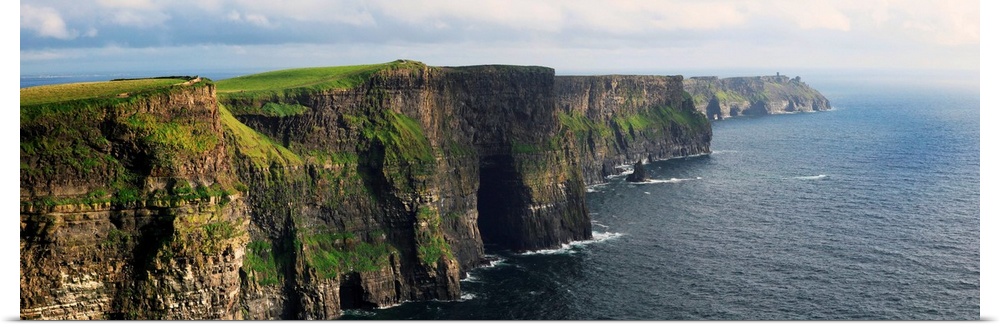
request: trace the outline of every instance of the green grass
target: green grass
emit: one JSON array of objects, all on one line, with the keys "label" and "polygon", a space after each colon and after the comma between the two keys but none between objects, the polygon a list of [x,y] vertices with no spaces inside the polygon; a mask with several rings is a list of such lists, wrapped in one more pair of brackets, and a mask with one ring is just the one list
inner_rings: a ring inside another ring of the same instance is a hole
[{"label": "green grass", "polygon": [[716,90],[714,93],[715,97],[719,100],[720,103],[734,102],[738,102],[749,101],[737,92],[732,90]]},{"label": "green grass", "polygon": [[[606,123],[597,123],[578,113],[568,113],[560,112],[558,116],[562,129],[573,132],[579,142],[589,137],[596,141],[610,141],[613,137],[613,131],[617,130],[627,139],[632,139],[634,133],[646,131],[655,135],[663,133],[669,133],[670,125],[675,124],[685,128],[696,130],[706,127],[708,123],[704,115],[694,111],[679,110],[669,106],[646,108],[636,113],[625,115],[619,114],[614,116]],[[539,146],[514,145],[514,152],[531,152]]]},{"label": "green grass", "polygon": [[417,209],[416,215],[418,226],[416,238],[417,244],[417,251],[418,257],[425,265],[432,266],[444,257],[454,259],[449,245],[444,238],[441,228],[441,224],[442,220],[438,212],[426,206],[422,206]]},{"label": "green grass", "polygon": [[558,118],[562,126],[572,132],[578,137],[586,136],[588,134],[593,133],[602,138],[612,136],[612,131],[608,126],[594,122],[585,116],[576,112],[570,113],[558,112]]},{"label": "green grass", "polygon": [[278,103],[270,102],[261,107],[261,112],[269,116],[282,117],[298,115],[310,110],[310,108],[304,106],[296,103],[294,104]]},{"label": "green grass", "polygon": [[281,166],[300,165],[303,163],[301,157],[271,140],[266,136],[250,128],[237,120],[229,111],[226,107],[220,104],[219,110],[221,120],[228,138],[234,141],[235,149],[240,154],[250,159],[253,164],[260,168],[266,168],[275,163]]},{"label": "green grass", "polygon": [[124,93],[132,93],[161,88],[175,84],[186,82],[186,79],[174,78],[151,78],[149,79],[123,80],[117,81],[63,84],[29,87],[20,89],[20,106],[27,106],[85,99],[104,97],[115,97]]},{"label": "green grass", "polygon": [[353,233],[314,233],[301,236],[301,244],[303,245],[307,263],[314,269],[321,278],[333,278],[342,273],[352,272],[376,271],[389,265],[389,255],[397,251],[386,243],[371,243],[360,241]]},{"label": "green grass", "polygon": [[[367,80],[372,74],[383,69],[414,68],[422,67],[424,64],[414,61],[399,60],[391,62],[379,64],[346,66],[301,68],[273,71],[221,80],[217,82],[217,92],[224,94],[230,94],[234,97],[257,93],[263,91],[279,91],[293,89],[316,91],[353,88]],[[244,93],[242,95],[231,93]]]},{"label": "green grass", "polygon": [[246,251],[244,258],[243,269],[254,272],[255,281],[260,285],[265,286],[278,284],[280,281],[278,266],[271,243],[264,241],[253,241],[247,244]]},{"label": "green grass", "polygon": [[354,88],[369,80],[375,73],[385,70],[408,69],[413,73],[426,66],[420,62],[403,60],[379,64],[348,66],[302,68],[275,71],[237,77],[216,82],[219,101],[229,106],[231,112],[238,115],[249,114],[282,117],[301,114],[310,109],[302,105],[299,99],[309,95],[330,90]]}]

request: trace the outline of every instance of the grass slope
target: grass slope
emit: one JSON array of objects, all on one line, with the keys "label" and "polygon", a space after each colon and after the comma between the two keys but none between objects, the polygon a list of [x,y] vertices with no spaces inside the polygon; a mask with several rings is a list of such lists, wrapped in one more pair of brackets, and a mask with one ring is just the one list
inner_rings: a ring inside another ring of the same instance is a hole
[{"label": "grass slope", "polygon": [[185,82],[185,79],[177,78],[151,78],[147,79],[121,80],[102,82],[77,83],[39,86],[20,88],[20,106],[28,106],[93,98],[117,96],[124,93],[132,93],[155,89]]},{"label": "grass slope", "polygon": [[243,93],[239,97],[248,96],[261,92],[278,92],[293,89],[311,91],[320,91],[332,89],[345,89],[354,87],[364,82],[374,73],[384,69],[407,68],[417,68],[424,65],[420,62],[404,60],[399,60],[391,62],[378,64],[347,66],[300,68],[275,71],[243,76],[217,81],[217,90],[220,94],[237,93]]}]

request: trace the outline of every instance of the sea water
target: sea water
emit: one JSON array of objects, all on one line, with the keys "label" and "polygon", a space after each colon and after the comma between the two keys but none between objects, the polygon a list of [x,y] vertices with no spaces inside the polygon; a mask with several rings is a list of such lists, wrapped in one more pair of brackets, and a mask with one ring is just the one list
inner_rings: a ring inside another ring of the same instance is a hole
[{"label": "sea water", "polygon": [[656,162],[646,166],[653,183],[627,183],[622,176],[588,189],[587,198],[596,240],[570,243],[558,249],[521,254],[492,251],[500,259],[490,267],[475,269],[461,282],[463,299],[449,302],[411,302],[387,309],[348,312],[344,319],[544,319],[729,320],[952,320],[979,319],[980,282],[979,91],[929,87],[845,87],[823,90],[835,107],[835,111],[732,119],[713,123],[712,155]]}]

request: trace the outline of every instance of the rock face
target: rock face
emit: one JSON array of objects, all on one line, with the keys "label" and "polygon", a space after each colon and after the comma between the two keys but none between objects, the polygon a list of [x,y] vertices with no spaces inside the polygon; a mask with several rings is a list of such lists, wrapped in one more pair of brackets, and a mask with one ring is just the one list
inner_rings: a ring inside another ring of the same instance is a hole
[{"label": "rock face", "polygon": [[831,108],[828,100],[820,93],[802,82],[799,77],[791,78],[781,75],[771,76],[720,78],[714,77],[694,77],[684,80],[684,89],[691,94],[696,109],[706,115],[709,119],[716,120],[739,116],[746,116],[802,112],[823,111]]},{"label": "rock face", "polygon": [[619,175],[628,169],[632,162],[644,160],[657,160],[708,153],[712,135],[710,126],[704,115],[694,110],[692,99],[684,92],[682,76],[638,76],[611,75],[607,76],[556,76],[556,103],[560,121],[575,140],[580,156],[580,163],[586,184],[603,183],[610,175]]},{"label": "rock face", "polygon": [[240,317],[239,294],[241,287],[240,269],[247,240],[246,205],[235,189],[236,181],[231,170],[213,85],[203,82],[120,99],[22,108],[21,115],[21,240],[21,319],[235,319]]},{"label": "rock face", "polygon": [[648,177],[643,165],[641,161],[637,161],[634,166],[633,172],[626,177],[626,181],[635,183],[640,182],[648,181]]},{"label": "rock face", "polygon": [[[302,258],[292,267],[274,269],[282,283],[260,286],[263,291],[246,297],[248,303],[280,303],[290,315],[281,318],[335,318],[343,308],[385,307],[405,300],[458,299],[458,279],[484,257],[484,243],[515,251],[541,249],[592,237],[584,199],[584,185],[571,148],[560,136],[553,103],[553,72],[550,68],[493,66],[449,68],[406,65],[378,72],[356,88],[268,100],[284,104],[297,103],[309,109],[298,114],[280,117],[255,110],[267,106],[236,94],[221,100],[242,122],[300,155],[303,164],[277,169],[248,167],[240,172],[242,179],[252,181],[250,189],[267,189],[267,183],[302,186],[249,194],[247,202],[263,204],[252,215],[251,238],[270,245],[272,256]],[[351,252],[352,242],[356,248],[377,248],[384,252],[370,265],[327,264],[324,259]],[[290,240],[301,239],[302,247],[274,247]],[[261,312],[255,319],[271,317],[271,313]]]},{"label": "rock face", "polygon": [[627,76],[556,77],[551,68],[506,66],[432,67],[401,60],[365,76],[349,87],[271,92],[218,91],[210,80],[111,99],[21,107],[21,319],[333,319],[346,309],[384,307],[407,301],[459,299],[459,277],[482,262],[486,247],[526,252],[591,238],[584,185],[602,181],[624,162],[707,153],[711,128],[683,91],[680,77]]}]

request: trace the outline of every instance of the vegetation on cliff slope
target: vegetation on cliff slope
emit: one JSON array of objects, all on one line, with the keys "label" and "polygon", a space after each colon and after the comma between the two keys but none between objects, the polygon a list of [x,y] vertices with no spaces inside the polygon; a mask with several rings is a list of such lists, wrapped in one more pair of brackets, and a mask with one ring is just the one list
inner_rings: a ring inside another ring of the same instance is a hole
[{"label": "vegetation on cliff slope", "polygon": [[563,128],[573,133],[582,144],[587,144],[583,140],[589,137],[595,140],[609,140],[619,134],[627,140],[633,139],[636,133],[649,133],[654,136],[668,135],[672,126],[698,131],[708,127],[707,119],[698,112],[686,110],[679,110],[669,106],[652,107],[633,114],[616,114],[609,120],[605,122],[597,122],[577,112],[560,112],[558,117]]},{"label": "vegetation on cliff slope", "polygon": [[368,65],[300,68],[267,72],[222,80],[217,83],[220,102],[227,104],[235,114],[255,114],[282,117],[301,114],[310,109],[300,104],[300,99],[304,96],[330,90],[354,88],[369,80],[374,73],[389,69],[421,68],[425,65],[417,61],[399,60],[392,62]]},{"label": "vegetation on cliff slope", "polygon": [[266,136],[254,130],[237,120],[229,110],[224,105],[220,105],[219,110],[222,123],[227,140],[231,141],[230,151],[235,151],[240,155],[247,158],[251,163],[259,168],[266,168],[274,164],[281,166],[286,166],[301,165],[303,161],[300,157],[283,146],[273,141]]},{"label": "vegetation on cliff slope", "polygon": [[[158,101],[168,101],[167,94],[204,87],[212,82],[204,79],[189,85],[183,78],[149,79],[56,85],[22,89],[22,104],[20,110],[20,171],[22,188],[42,187],[54,181],[88,187],[89,191],[86,195],[59,199],[39,198],[45,205],[107,203],[125,204],[147,199],[146,194],[140,194],[142,179],[154,171],[171,171],[200,158],[220,144],[221,140],[213,132],[213,122],[202,117],[210,112],[192,108],[175,108],[178,112],[138,109],[143,106],[151,106]],[[174,193],[166,190],[160,194],[148,194],[149,200],[174,201],[202,198],[198,192]],[[202,192],[208,197],[230,193],[228,187],[215,186]]]},{"label": "vegetation on cliff slope", "polygon": [[[233,140],[238,157],[247,157],[258,170],[276,171],[275,166],[295,165],[304,168],[299,172],[305,180],[299,193],[326,215],[354,214],[358,210],[369,212],[393,197],[404,203],[412,203],[427,192],[427,181],[434,174],[437,153],[418,121],[389,107],[389,94],[378,82],[392,74],[414,74],[425,66],[418,62],[400,61],[374,65],[294,69],[258,74],[220,81],[218,88],[221,114],[228,138]],[[389,255],[400,253],[399,246],[407,253],[411,252],[406,240],[392,243],[385,240],[385,235],[373,235],[364,231],[386,227],[360,224],[340,226],[294,218],[296,226],[295,248],[318,278],[334,278],[340,274],[381,270],[389,265]],[[453,258],[442,234],[439,218],[407,212],[426,222],[411,245],[416,247],[416,255],[429,267],[443,257]],[[315,110],[315,94],[332,90],[356,92],[364,96],[356,106],[348,106],[333,112]],[[272,263],[265,258],[272,250],[251,252],[252,264],[246,268],[253,272],[258,283],[263,285],[278,282],[271,275],[281,263]],[[299,124],[302,118],[312,123],[310,129],[294,131],[295,136],[290,137],[287,131],[264,131],[260,133],[241,123],[237,118],[251,124]],[[332,132],[343,133],[346,144],[321,139]],[[313,137],[320,137],[320,142],[313,142]]]}]

